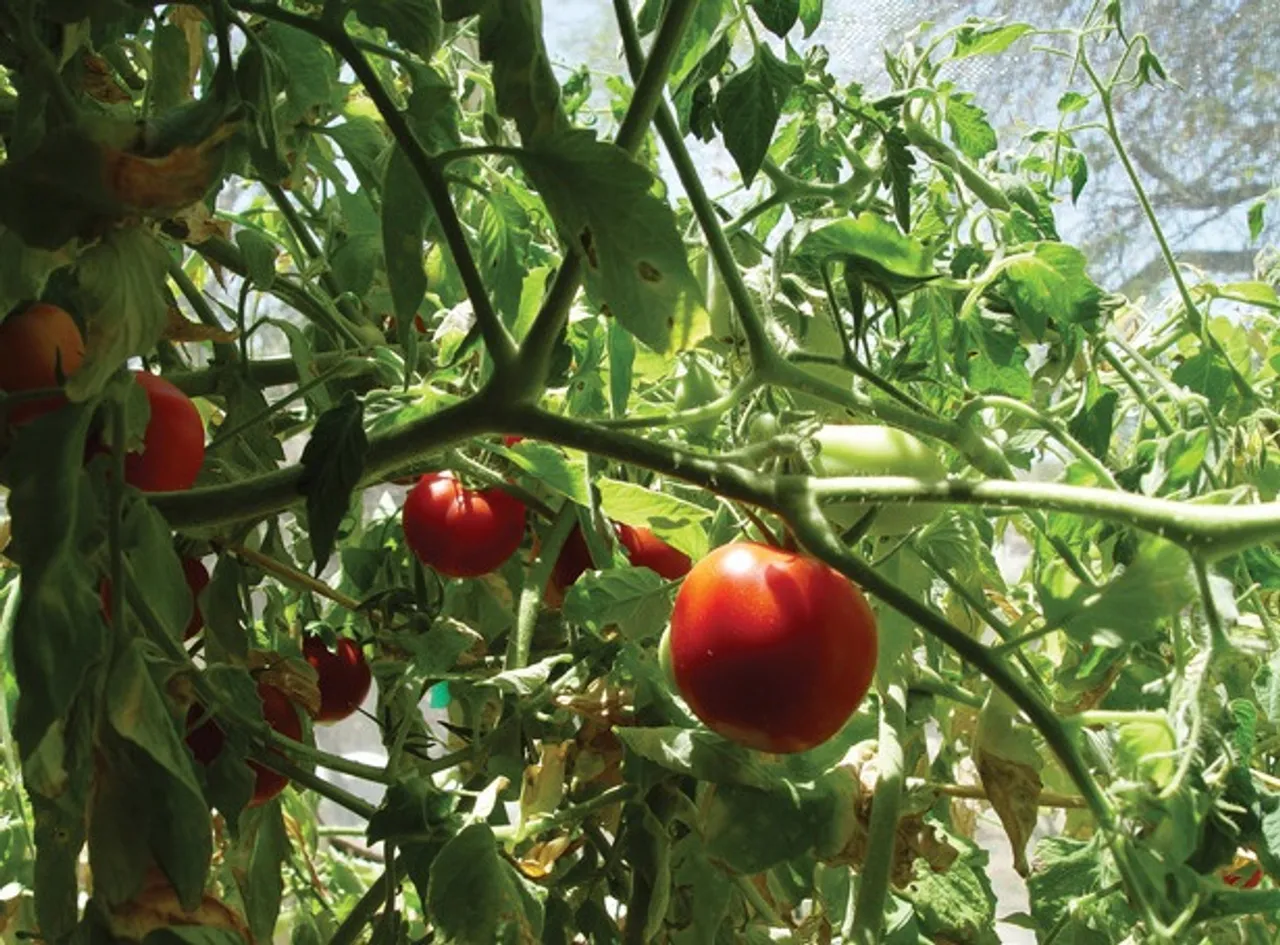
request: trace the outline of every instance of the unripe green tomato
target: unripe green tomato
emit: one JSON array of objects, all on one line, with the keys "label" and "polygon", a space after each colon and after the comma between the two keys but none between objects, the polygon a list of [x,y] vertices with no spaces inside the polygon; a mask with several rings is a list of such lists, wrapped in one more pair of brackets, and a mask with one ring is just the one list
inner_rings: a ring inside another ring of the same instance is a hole
[{"label": "unripe green tomato", "polygon": [[727,287],[715,266],[712,262],[708,265],[707,278],[707,306],[712,337],[719,341],[732,343],[742,336],[732,301]]},{"label": "unripe green tomato", "polygon": [[748,424],[747,431],[748,440],[753,443],[761,443],[772,439],[778,436],[780,432],[780,425],[778,419],[774,414],[766,412],[752,417]]},{"label": "unripe green tomato", "polygon": [[[697,356],[688,358],[685,362],[683,372],[676,382],[675,403],[676,409],[682,411],[695,409],[706,405],[720,398],[723,392],[720,387],[713,372]],[[719,422],[719,417],[712,417],[688,424],[687,429],[696,435],[709,436],[714,432]]]},{"label": "unripe green tomato", "polygon": [[[931,482],[945,479],[947,472],[936,452],[910,433],[894,428],[875,425],[841,425],[831,424],[820,429],[814,438],[821,450],[813,462],[814,472],[820,476],[898,476],[915,478]],[[933,520],[941,510],[937,504],[924,502],[883,504],[868,533],[879,536],[900,536]],[[871,508],[870,504],[854,500],[826,505],[824,510],[833,523],[842,528],[850,528]]]},{"label": "unripe green tomato", "polygon": [[670,629],[669,624],[662,634],[658,650],[659,663],[667,682],[671,689],[676,690],[676,684],[671,652]]}]

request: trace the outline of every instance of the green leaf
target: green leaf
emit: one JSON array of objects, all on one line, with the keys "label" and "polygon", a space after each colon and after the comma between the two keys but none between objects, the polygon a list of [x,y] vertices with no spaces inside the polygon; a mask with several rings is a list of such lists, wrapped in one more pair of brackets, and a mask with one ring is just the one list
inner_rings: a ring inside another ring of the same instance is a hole
[{"label": "green leaf", "polygon": [[263,809],[262,816],[256,819],[249,860],[248,869],[242,873],[235,871],[244,878],[237,883],[245,905],[245,916],[251,932],[257,941],[269,941],[278,920],[283,892],[282,867],[293,851],[285,826],[280,805],[272,804]]},{"label": "green leaf", "polygon": [[1058,103],[1058,109],[1061,114],[1066,115],[1083,110],[1088,104],[1090,100],[1089,97],[1078,92],[1068,91],[1061,96]]},{"label": "green leaf", "polygon": [[670,616],[673,599],[671,584],[647,568],[616,568],[601,572],[588,571],[568,591],[563,607],[565,619],[597,632],[614,623],[630,639],[639,641],[658,637]]},{"label": "green leaf", "polygon": [[437,931],[450,943],[508,942],[531,943],[541,941],[546,891],[528,882],[500,855],[491,829],[483,824],[471,824],[444,845],[432,866],[425,904]]},{"label": "green leaf", "polygon": [[1173,732],[1167,722],[1139,720],[1128,722],[1120,726],[1117,735],[1117,759],[1122,766],[1121,770],[1129,772],[1131,777],[1149,781],[1158,789],[1163,789],[1173,778],[1177,765],[1177,743]]},{"label": "green leaf", "polygon": [[1032,395],[1032,381],[1026,366],[1028,352],[1021,343],[1018,334],[1006,320],[982,316],[978,321],[975,331],[970,334],[971,340],[968,346],[957,349],[963,359],[958,366],[973,388],[980,393],[997,393],[1029,401]]},{"label": "green leaf", "polygon": [[205,622],[205,646],[210,658],[216,662],[224,662],[231,658],[246,659],[248,651],[248,636],[245,631],[246,623],[240,590],[243,579],[243,569],[232,555],[222,555],[214,567],[210,582],[203,595],[202,612]]},{"label": "green leaf", "polygon": [[915,157],[910,148],[908,139],[904,130],[898,126],[894,126],[884,135],[885,151],[885,163],[881,179],[891,188],[896,221],[904,232],[911,232],[911,188],[915,163]]},{"label": "green leaf", "polygon": [[780,61],[765,44],[756,48],[752,62],[724,82],[717,100],[717,121],[724,135],[725,144],[736,163],[744,183],[751,185],[767,153],[785,101],[792,88],[803,80],[803,70]]},{"label": "green leaf", "polygon": [[0,225],[0,313],[8,313],[20,302],[38,298],[43,294],[48,277],[68,262],[67,258],[59,254],[28,246],[14,230]]},{"label": "green leaf", "polygon": [[150,51],[151,63],[148,87],[151,98],[151,106],[155,113],[162,113],[183,104],[190,98],[191,90],[188,61],[188,44],[186,34],[182,28],[171,23],[162,23],[156,29]]},{"label": "green leaf", "polygon": [[904,235],[891,223],[868,211],[855,218],[842,220],[812,230],[800,242],[794,252],[793,261],[801,273],[817,281],[823,267],[834,260],[843,260],[847,268],[867,281],[887,287],[900,295],[938,277],[929,252],[919,241]]},{"label": "green leaf", "polygon": [[997,145],[997,137],[987,118],[987,114],[983,109],[972,103],[972,95],[954,95],[947,101],[946,118],[956,144],[965,155],[977,161],[995,149]]},{"label": "green leaf", "polygon": [[20,157],[12,156],[0,166],[0,223],[18,234],[28,246],[54,252],[84,232],[91,232],[116,219],[125,210],[119,200],[108,190],[102,148],[77,126],[66,126],[46,135],[35,150]]},{"label": "green leaf", "polygon": [[381,124],[371,118],[357,116],[350,117],[343,123],[326,127],[323,131],[338,144],[355,174],[362,189],[369,194],[379,194],[382,181],[382,156],[390,145]]},{"label": "green leaf", "polygon": [[428,288],[424,247],[428,223],[435,217],[420,179],[402,150],[396,147],[387,166],[383,187],[382,237],[387,275],[396,315],[402,333],[415,330],[413,320]]},{"label": "green leaf", "polygon": [[513,447],[504,448],[502,452],[517,466],[545,486],[579,505],[585,506],[590,504],[585,479],[586,459],[579,454],[567,455],[558,448],[545,444],[525,440]]},{"label": "green leaf", "polygon": [[1002,52],[1023,36],[1033,31],[1033,26],[1023,23],[1014,23],[1001,26],[981,28],[976,26],[963,28],[957,32],[952,58],[957,60],[980,55],[995,55]]},{"label": "green leaf", "polygon": [[1044,936],[1054,929],[1059,929],[1059,941],[1067,945],[1099,945],[1122,940],[1133,927],[1136,917],[1125,903],[1125,895],[1117,882],[1115,891],[1102,898],[1085,898],[1113,884],[1118,878],[1109,857],[1101,850],[1100,837],[1088,842],[1053,835],[1038,841],[1034,853],[1035,870],[1028,881],[1031,911],[1037,927]]},{"label": "green leaf", "polygon": [[820,25],[824,10],[823,0],[800,0],[799,7],[799,17],[804,27],[804,38],[808,39]]},{"label": "green leaf", "polygon": [[283,72],[284,92],[295,113],[302,117],[313,109],[329,106],[334,101],[338,78],[336,61],[330,47],[312,34],[275,22],[267,22],[261,34],[262,41],[275,51],[284,67]]},{"label": "green leaf", "polygon": [[1247,215],[1248,225],[1251,243],[1258,241],[1265,227],[1265,218],[1266,204],[1265,200],[1259,200],[1250,206]]},{"label": "green leaf", "polygon": [[8,460],[11,491],[6,505],[12,518],[13,541],[22,565],[20,580],[21,596],[11,643],[11,663],[19,694],[13,728],[24,761],[30,757],[53,724],[66,720],[92,669],[105,657],[109,643],[97,590],[97,577],[81,550],[99,515],[83,469],[85,443],[93,411],[89,406],[70,405],[34,420],[20,431]]},{"label": "green leaf", "polygon": [[917,859],[913,865],[915,875],[911,883],[901,894],[912,903],[924,938],[933,941],[943,940],[960,941],[977,945],[998,945],[999,940],[994,931],[996,902],[987,873],[987,854],[970,846],[945,872],[934,872],[923,859]]},{"label": "green leaf", "polygon": [[147,602],[173,640],[181,642],[192,613],[192,599],[179,558],[174,547],[171,527],[152,505],[134,496],[125,506],[121,527],[121,542],[126,559],[139,585],[135,590],[144,592]]},{"label": "green leaf", "polygon": [[800,14],[800,0],[750,0],[750,5],[762,24],[769,30],[779,37],[784,37],[794,26]]},{"label": "green leaf", "polygon": [[616,323],[610,323],[608,330],[610,394],[611,409],[614,417],[619,418],[626,416],[633,380],[633,368],[636,356],[636,350],[633,337]]},{"label": "green leaf", "polygon": [[395,44],[428,60],[440,46],[443,29],[439,0],[353,0],[352,9],[360,22],[369,27],[385,29],[390,40]]},{"label": "green leaf", "polygon": [[111,231],[95,246],[81,254],[77,262],[79,309],[87,324],[85,358],[80,369],[69,377],[66,386],[68,399],[81,401],[101,392],[112,375],[132,356],[150,351],[162,335],[167,324],[168,306],[165,292],[168,258],[167,252],[147,228],[139,226]]},{"label": "green leaf", "polygon": [[1086,274],[1086,258],[1078,249],[1061,243],[1042,242],[1029,254],[1020,254],[1008,262],[994,288],[999,297],[1010,304],[1020,321],[1030,330],[1037,340],[1043,339],[1046,326],[1051,319],[1062,325],[1077,325],[1089,332],[1095,331],[1101,314],[1102,291]]},{"label": "green leaf", "polygon": [[319,418],[301,457],[303,469],[298,488],[307,498],[308,521],[316,572],[320,573],[328,562],[341,521],[348,511],[352,493],[363,474],[368,442],[363,426],[363,402],[349,390],[340,403]]},{"label": "green leaf", "polygon": [[523,698],[529,696],[545,687],[556,667],[571,661],[572,657],[568,654],[559,654],[546,658],[530,666],[515,670],[508,670],[482,680],[477,686],[483,688],[492,688],[504,693]]},{"label": "green leaf", "polygon": [[575,131],[544,138],[537,147],[522,152],[521,160],[551,212],[562,238],[582,259],[588,290],[607,305],[609,311],[632,334],[659,354],[693,346],[708,333],[708,316],[703,306],[701,287],[692,271],[670,207],[650,191],[655,181],[651,172],[614,145],[598,141],[591,131]]},{"label": "green leaf", "polygon": [[526,147],[541,143],[543,139],[564,133],[569,125],[560,103],[561,92],[551,67],[551,60],[544,43],[541,4],[520,0],[480,0],[473,5],[480,14],[479,33],[480,57],[493,66],[493,84],[499,113],[515,122]]},{"label": "green leaf", "polygon": [[1086,397],[1068,424],[1068,431],[1091,453],[1105,463],[1108,459],[1119,399],[1118,392],[1110,387],[1104,387],[1092,372],[1086,380]]},{"label": "green leaf", "polygon": [[674,727],[618,727],[614,732],[629,750],[668,770],[716,784],[738,784],[765,790],[773,790],[780,786],[780,776],[760,762],[755,754],[706,730]]},{"label": "green leaf", "polygon": [[648,527],[678,550],[682,551],[695,561],[705,556],[708,550],[707,527],[711,514],[708,510],[681,499],[634,484],[608,479],[597,482],[603,508],[607,517],[634,527]]},{"label": "green leaf", "polygon": [[1068,620],[1064,628],[1075,639],[1107,646],[1153,638],[1163,623],[1195,600],[1198,595],[1198,584],[1189,555],[1178,545],[1155,536],[1147,536],[1142,541],[1134,561],[1122,574],[1099,591],[1085,599],[1083,609]]},{"label": "green leaf", "polygon": [[726,864],[736,872],[749,875],[763,872],[810,851],[824,836],[836,812],[837,798],[834,793],[802,785],[789,785],[787,790],[766,791],[734,784],[717,785],[710,802],[704,807],[702,828],[708,857]]},{"label": "green leaf", "polygon": [[280,251],[275,243],[258,231],[247,227],[240,227],[235,236],[236,242],[241,251],[249,278],[255,288],[265,291],[270,289],[276,278],[276,262]]}]

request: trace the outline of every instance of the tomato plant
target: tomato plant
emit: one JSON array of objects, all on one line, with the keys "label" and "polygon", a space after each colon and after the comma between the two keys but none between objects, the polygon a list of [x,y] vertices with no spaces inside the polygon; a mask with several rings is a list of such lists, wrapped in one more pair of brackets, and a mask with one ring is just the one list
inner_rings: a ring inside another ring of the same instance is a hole
[{"label": "tomato plant", "polygon": [[404,503],[403,524],[407,542],[419,559],[442,574],[454,577],[475,577],[491,572],[503,564],[519,548],[525,533],[525,507],[520,501],[498,487],[478,490],[468,488],[450,473],[434,473],[423,476],[408,494]]},{"label": "tomato plant", "polygon": [[746,746],[769,752],[802,752],[828,741],[848,720],[866,695],[874,675],[878,648],[875,618],[858,588],[823,562],[759,544],[742,542],[726,545],[699,561],[682,583],[671,618],[669,645],[671,669],[677,687],[699,718],[715,731]]},{"label": "tomato plant", "polygon": [[[117,938],[294,942],[842,942],[1275,942],[1280,851],[1280,483],[1274,449],[1280,378],[1272,102],[1259,2],[1016,6],[1007,1],[948,11],[919,28],[849,29],[852,4],[798,0],[540,4],[525,0],[200,0],[187,4],[0,3],[0,554],[0,938],[64,945]],[[1182,97],[1158,86],[1231,71],[1224,56],[1188,57],[1172,23],[1202,43],[1239,48],[1240,75]],[[626,66],[545,34],[605,18]],[[1195,119],[1160,147],[1126,137],[1183,104]]]}]

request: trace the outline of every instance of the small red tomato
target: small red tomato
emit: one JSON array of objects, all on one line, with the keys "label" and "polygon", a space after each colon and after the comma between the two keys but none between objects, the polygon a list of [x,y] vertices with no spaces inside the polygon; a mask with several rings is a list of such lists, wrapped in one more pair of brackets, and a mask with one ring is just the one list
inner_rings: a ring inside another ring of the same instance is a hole
[{"label": "small red tomato", "polygon": [[[225,734],[200,703],[194,703],[188,711],[186,741],[196,761],[207,766],[217,758],[225,745]],[[300,740],[302,736],[302,723],[294,705],[281,690],[261,682],[256,689],[262,702],[264,719],[272,729],[294,740]],[[255,788],[248,807],[260,806],[280,794],[289,783],[289,778],[250,760],[249,766],[255,774]]]},{"label": "small red tomato", "polygon": [[615,526],[620,541],[626,551],[632,565],[651,569],[667,580],[676,580],[688,574],[692,565],[690,558],[658,537],[648,528],[636,528],[622,523]]},{"label": "small red tomato", "polygon": [[514,446],[526,439],[522,436],[516,435],[506,435],[502,437],[503,445],[509,448]]},{"label": "small red tomato", "polygon": [[349,638],[340,638],[337,642],[336,651],[330,650],[319,636],[309,635],[303,640],[303,653],[306,660],[317,671],[321,702],[321,710],[315,721],[322,724],[334,723],[350,716],[362,705],[371,688],[372,676],[370,668],[359,645]]},{"label": "small red tomato", "polygon": [[1259,867],[1253,865],[1225,871],[1220,874],[1223,880],[1227,885],[1247,890],[1256,888],[1262,881],[1265,872]]},{"label": "small red tomato", "polygon": [[125,481],[144,492],[184,491],[193,485],[203,464],[205,431],[201,417],[193,402],[180,390],[164,378],[145,372],[136,372],[135,379],[146,391],[150,404],[150,418],[145,432],[142,451],[125,456]]},{"label": "small red tomato", "polygon": [[697,716],[713,731],[744,746],[775,753],[800,752],[817,746],[838,732],[862,701],[872,682],[878,649],[875,617],[860,591],[842,575],[816,559],[756,543],[741,542],[719,547],[692,568],[677,594],[670,627],[671,665],[677,688]]},{"label": "small red tomato", "polygon": [[403,509],[403,524],[407,542],[419,560],[444,575],[455,577],[476,577],[496,570],[519,548],[524,536],[526,511],[523,503],[499,488],[476,490],[467,488],[450,473],[431,473],[423,476],[406,497]]},{"label": "small red tomato", "polygon": [[[70,315],[58,306],[46,303],[36,303],[19,313],[11,315],[0,323],[0,389],[8,393],[15,393],[59,386],[59,370],[63,377],[72,375],[80,368],[84,355],[84,343],[79,329]],[[14,405],[7,413],[8,421],[16,426],[64,405],[66,399],[60,395]]]},{"label": "small red tomato", "polygon": [[588,569],[592,567],[592,560],[580,525],[575,525],[562,546],[552,573],[550,584],[561,595],[569,587]]}]

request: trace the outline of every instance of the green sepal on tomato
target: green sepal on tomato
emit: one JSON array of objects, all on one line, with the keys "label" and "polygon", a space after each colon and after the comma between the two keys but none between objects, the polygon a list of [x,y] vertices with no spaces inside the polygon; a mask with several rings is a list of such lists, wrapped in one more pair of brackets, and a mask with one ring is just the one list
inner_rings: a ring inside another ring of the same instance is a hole
[{"label": "green sepal on tomato", "polygon": [[874,680],[879,641],[874,614],[858,588],[840,573],[814,558],[753,542],[737,542],[719,547],[692,567],[677,594],[670,627],[659,647],[659,658],[686,703],[707,727],[729,740],[753,749],[775,753],[794,753],[811,749],[833,737],[856,711]]},{"label": "green sepal on tomato", "polygon": [[[945,479],[948,472],[935,451],[909,432],[888,426],[827,424],[812,437],[820,450],[812,462],[815,474],[824,477],[907,477],[935,483]],[[868,533],[875,536],[897,537],[934,520],[942,509],[938,504],[926,502],[882,502]],[[856,500],[831,502],[823,510],[835,525],[849,529],[870,510],[872,504]]]},{"label": "green sepal on tomato", "polygon": [[[683,359],[681,372],[677,378],[675,390],[675,406],[678,411],[696,410],[720,399],[724,392],[714,372],[698,355],[690,354]],[[701,436],[711,436],[719,424],[720,417],[710,417],[685,424],[686,428],[690,433]]]}]

